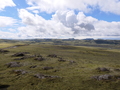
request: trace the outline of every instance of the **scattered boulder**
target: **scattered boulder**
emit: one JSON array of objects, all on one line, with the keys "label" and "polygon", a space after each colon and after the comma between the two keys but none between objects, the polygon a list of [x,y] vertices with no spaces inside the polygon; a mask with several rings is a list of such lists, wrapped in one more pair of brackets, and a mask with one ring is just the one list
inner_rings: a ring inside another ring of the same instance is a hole
[{"label": "scattered boulder", "polygon": [[55,54],[52,54],[48,55],[48,57],[57,58],[57,55]]},{"label": "scattered boulder", "polygon": [[77,62],[70,60],[69,59],[70,64],[75,63]]},{"label": "scattered boulder", "polygon": [[12,55],[14,57],[25,56],[25,54],[29,54],[29,52],[17,52],[19,53],[14,53],[16,54]]},{"label": "scattered boulder", "polygon": [[48,70],[53,69],[53,67],[43,67],[43,70]]},{"label": "scattered boulder", "polygon": [[11,62],[6,64],[8,68],[11,67],[18,67],[23,66],[19,63],[21,62]]},{"label": "scattered boulder", "polygon": [[17,53],[11,56],[17,57],[21,56],[25,56],[25,54],[23,53]]},{"label": "scattered boulder", "polygon": [[120,80],[120,75],[116,75],[115,74],[114,79]]},{"label": "scattered boulder", "polygon": [[116,71],[120,71],[120,69],[113,69]]},{"label": "scattered boulder", "polygon": [[114,76],[106,74],[104,75],[95,76],[91,77],[92,79],[101,80],[109,80]]},{"label": "scattered boulder", "polygon": [[46,60],[44,58],[40,57],[36,58],[33,60],[41,61]]},{"label": "scattered boulder", "polygon": [[49,79],[60,78],[59,76],[53,76],[40,74],[37,74],[33,76],[36,77],[40,79]]},{"label": "scattered boulder", "polygon": [[5,53],[10,51],[6,50],[0,49],[0,53]]},{"label": "scattered boulder", "polygon": [[26,56],[25,56],[18,58],[13,59],[16,60],[21,60],[29,58],[32,58],[36,56],[28,55]]},{"label": "scattered boulder", "polygon": [[13,70],[12,73],[14,73],[18,75],[22,75],[21,74],[23,75],[27,73],[27,71],[21,70]]},{"label": "scattered boulder", "polygon": [[61,58],[59,58],[58,61],[60,62],[64,62],[67,61]]},{"label": "scattered boulder", "polygon": [[95,69],[98,70],[99,72],[103,71],[101,72],[107,71],[111,71],[109,69],[102,67],[103,68],[98,67],[98,68]]},{"label": "scattered boulder", "polygon": [[120,80],[120,75],[110,75],[106,74],[104,75],[93,76],[90,78],[97,80]]},{"label": "scattered boulder", "polygon": [[22,57],[20,58],[16,58],[13,60],[22,60],[26,58]]},{"label": "scattered boulder", "polygon": [[8,87],[10,87],[10,85],[1,85],[0,83],[0,90],[7,90]]},{"label": "scattered boulder", "polygon": [[36,68],[38,66],[34,65],[36,66],[30,66],[30,68]]}]

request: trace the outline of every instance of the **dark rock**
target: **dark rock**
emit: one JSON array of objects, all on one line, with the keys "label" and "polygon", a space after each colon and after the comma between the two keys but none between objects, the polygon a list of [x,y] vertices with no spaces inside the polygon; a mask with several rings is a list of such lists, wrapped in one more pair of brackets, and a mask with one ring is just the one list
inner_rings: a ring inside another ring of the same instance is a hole
[{"label": "dark rock", "polygon": [[40,57],[33,59],[36,60],[41,61],[46,60],[44,58]]},{"label": "dark rock", "polygon": [[6,50],[0,49],[0,53],[5,53],[10,51]]},{"label": "dark rock", "polygon": [[16,53],[13,55],[11,56],[17,57],[21,56],[25,56],[25,54],[29,54],[29,52],[18,52],[20,53]]},{"label": "dark rock", "polygon": [[29,58],[32,58],[36,56],[34,56],[30,55],[32,56],[28,55],[26,56],[25,56],[18,58],[13,59],[16,60],[21,60]]},{"label": "dark rock", "polygon": [[97,69],[96,67],[96,70],[101,71],[111,71],[108,69],[103,67],[103,68],[98,67]]},{"label": "dark rock", "polygon": [[46,78],[50,79],[57,78],[61,78],[58,76],[52,76],[40,74],[37,74],[33,76],[36,77],[40,79],[46,79]]},{"label": "dark rock", "polygon": [[114,79],[120,80],[120,75],[114,75]]},{"label": "dark rock", "polygon": [[61,62],[65,62],[67,60],[65,60],[61,58],[60,57],[58,61]]},{"label": "dark rock", "polygon": [[0,83],[0,90],[7,90],[8,87],[10,87],[10,85],[1,85]]},{"label": "dark rock", "polygon": [[30,68],[36,68],[38,66],[34,65],[36,66],[30,66]]},{"label": "dark rock", "polygon": [[17,57],[21,56],[25,56],[25,54],[23,53],[17,53],[11,56]]},{"label": "dark rock", "polygon": [[21,70],[13,70],[12,72],[18,75],[21,75],[22,73],[22,75],[27,73],[27,71]]},{"label": "dark rock", "polygon": [[53,69],[53,67],[43,67],[43,70],[46,70]]},{"label": "dark rock", "polygon": [[8,68],[11,67],[18,67],[23,66],[19,63],[21,62],[11,62],[6,64]]},{"label": "dark rock", "polygon": [[71,60],[69,61],[72,65],[72,63],[76,63],[76,62]]},{"label": "dark rock", "polygon": [[57,55],[55,54],[52,54],[48,55],[48,57],[57,58]]},{"label": "dark rock", "polygon": [[113,69],[116,71],[120,71],[120,69]]},{"label": "dark rock", "polygon": [[16,60],[22,60],[26,58],[22,57],[20,58],[13,59]]},{"label": "dark rock", "polygon": [[109,80],[114,76],[110,75],[104,74],[106,75],[102,75],[90,77],[93,79],[100,80]]}]

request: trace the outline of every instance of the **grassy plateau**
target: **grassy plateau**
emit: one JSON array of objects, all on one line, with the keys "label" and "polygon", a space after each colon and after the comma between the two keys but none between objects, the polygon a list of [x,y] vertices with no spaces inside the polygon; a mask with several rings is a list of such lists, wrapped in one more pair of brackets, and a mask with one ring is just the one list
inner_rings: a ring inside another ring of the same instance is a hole
[{"label": "grassy plateau", "polygon": [[[0,90],[120,90],[120,57],[119,42],[116,46],[116,44],[103,44],[105,43],[100,44],[93,41],[65,41],[61,40],[49,41],[36,42],[32,41],[22,41],[8,42],[7,40],[5,43],[3,39],[0,44],[0,50],[1,48],[0,55]],[[99,76],[101,75],[111,75],[112,77],[105,78],[99,79],[93,78],[93,76]],[[10,62],[19,62],[20,66],[13,66],[13,68]],[[12,56],[16,54],[17,53],[21,53],[24,55],[18,56]],[[99,70],[96,68],[105,68],[109,70]],[[5,52],[1,50],[3,50],[8,50]],[[47,68],[49,69],[44,69]]]}]

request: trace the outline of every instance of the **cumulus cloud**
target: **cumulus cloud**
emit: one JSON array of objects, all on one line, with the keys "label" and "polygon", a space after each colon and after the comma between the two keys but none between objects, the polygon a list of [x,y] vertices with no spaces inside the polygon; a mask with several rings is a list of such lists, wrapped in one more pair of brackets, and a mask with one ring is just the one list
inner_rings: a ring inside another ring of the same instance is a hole
[{"label": "cumulus cloud", "polygon": [[110,36],[119,35],[120,37],[120,30],[119,32],[120,28],[119,30],[120,24],[120,22],[113,22],[101,21],[97,21],[99,22],[95,23],[96,31],[97,34],[101,34],[103,36]]},{"label": "cumulus cloud", "polygon": [[[2,29],[0,32],[0,37],[5,38],[30,38],[69,38],[71,37],[78,38],[86,36],[91,37],[95,37],[114,36],[119,36],[120,34],[119,27],[120,29],[120,22],[109,22],[101,20],[99,20],[95,18],[90,16],[87,16],[83,13],[87,13],[96,9],[98,9],[101,11],[109,13],[109,12],[112,13],[120,15],[120,9],[119,11],[120,5],[120,1],[118,0],[91,0],[93,1],[89,0],[26,0],[26,1],[29,6],[28,8],[24,9],[19,9],[18,12],[19,17],[21,20],[22,24],[19,23],[19,25],[12,28],[12,27],[5,32],[4,33]],[[0,27],[5,28],[3,27],[11,26],[17,24],[17,20],[10,17],[0,16]],[[0,0],[0,10],[3,10],[5,7],[10,6],[10,7],[15,6],[14,2],[11,0]],[[40,12],[51,13],[55,13],[51,16],[53,17],[49,20],[44,19],[41,15],[40,17]],[[77,14],[73,11],[77,10],[78,13]],[[16,27],[18,27],[17,29],[16,31]],[[31,12],[32,10],[32,14]]]},{"label": "cumulus cloud", "polygon": [[21,35],[22,35],[26,36],[25,35],[29,37],[61,37],[68,36],[72,33],[71,28],[69,28],[65,26],[60,22],[58,22],[54,20],[46,20],[40,16],[36,14],[34,14],[36,15],[32,14],[26,10],[24,9],[20,9],[19,12],[19,16],[22,20],[22,22],[27,26],[21,27],[19,27],[18,30],[20,31]]},{"label": "cumulus cloud", "polygon": [[69,10],[67,9],[78,10],[84,12],[89,12],[93,10],[98,9],[101,11],[106,12],[108,12],[120,15],[120,9],[119,11],[120,5],[120,1],[118,0],[91,0],[93,1],[89,0],[25,0],[27,1],[27,5],[28,4],[32,7],[28,7],[29,10],[32,10],[39,9],[41,12],[44,11],[48,13],[56,12],[58,10]]},{"label": "cumulus cloud", "polygon": [[0,0],[0,10],[3,10],[5,7],[10,6],[11,7],[16,6],[14,2],[12,1],[14,0]]},{"label": "cumulus cloud", "polygon": [[17,20],[10,17],[0,16],[0,27],[4,27],[14,25],[17,21]]},{"label": "cumulus cloud", "polygon": [[94,30],[95,29],[93,25],[88,23],[88,24],[83,23],[79,25],[80,27],[88,30]]},{"label": "cumulus cloud", "polygon": [[72,37],[76,38],[82,36],[94,36],[92,37],[101,36],[107,36],[116,35],[120,35],[119,29],[120,27],[120,22],[110,22],[97,20],[97,19],[90,16],[85,16],[83,12],[79,12],[78,14],[75,14],[75,12],[71,10],[60,11],[56,11],[55,13],[50,20],[46,20],[42,17],[37,14],[33,14],[29,12],[25,9],[20,9],[19,12],[19,17],[21,18],[22,22],[25,26],[21,27],[18,28],[19,32],[19,36],[23,38],[23,37],[26,38],[51,38],[67,38]]},{"label": "cumulus cloud", "polygon": [[19,39],[18,34],[13,33],[9,32],[0,31],[0,38],[4,39],[2,38],[7,39]]}]

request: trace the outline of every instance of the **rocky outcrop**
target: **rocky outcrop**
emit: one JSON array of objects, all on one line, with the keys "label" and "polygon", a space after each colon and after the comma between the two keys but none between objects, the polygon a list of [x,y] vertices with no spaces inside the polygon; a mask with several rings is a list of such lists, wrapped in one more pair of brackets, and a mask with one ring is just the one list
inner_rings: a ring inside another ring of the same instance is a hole
[{"label": "rocky outcrop", "polygon": [[91,77],[92,79],[101,80],[109,80],[114,76],[106,74],[104,75],[95,76]]},{"label": "rocky outcrop", "polygon": [[67,61],[61,58],[59,58],[58,61],[60,62],[64,62]]},{"label": "rocky outcrop", "polygon": [[25,54],[29,54],[29,52],[17,52],[19,53],[14,53],[16,54],[12,55],[14,57],[25,56]]},{"label": "rocky outcrop", "polygon": [[112,75],[106,74],[104,75],[93,76],[90,78],[97,80],[120,80],[120,75]]},{"label": "rocky outcrop", "polygon": [[39,58],[35,58],[34,60],[41,61],[46,60],[42,57],[37,57]]},{"label": "rocky outcrop", "polygon": [[4,65],[7,65],[8,68],[14,67],[18,67],[23,66],[19,63],[21,62],[11,62]]},{"label": "rocky outcrop", "polygon": [[40,79],[49,79],[60,78],[59,76],[53,76],[40,74],[37,74],[33,76],[36,77]]},{"label": "rocky outcrop", "polygon": [[0,49],[0,53],[5,53],[10,51],[6,50]]},{"label": "rocky outcrop", "polygon": [[96,68],[96,70],[100,71],[98,72],[110,71],[110,70],[104,67],[100,68],[101,67]]},{"label": "rocky outcrop", "polygon": [[55,54],[52,54],[48,55],[48,57],[57,58],[57,55]]},{"label": "rocky outcrop", "polygon": [[12,73],[14,73],[18,75],[23,75],[27,73],[27,71],[21,70],[13,70]]}]

